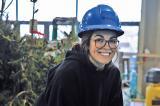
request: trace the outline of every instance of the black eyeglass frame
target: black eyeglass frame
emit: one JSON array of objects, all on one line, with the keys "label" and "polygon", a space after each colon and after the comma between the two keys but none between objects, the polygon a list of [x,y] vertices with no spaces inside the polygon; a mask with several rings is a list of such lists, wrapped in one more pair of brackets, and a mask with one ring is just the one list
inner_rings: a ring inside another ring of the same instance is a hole
[{"label": "black eyeglass frame", "polygon": [[[103,39],[105,38],[97,38],[99,39],[94,39],[95,43],[95,46],[100,49],[106,46],[106,42],[111,49],[116,49],[119,45],[119,40],[117,39],[113,39],[115,38],[108,40]],[[105,42],[102,47],[97,47],[96,44],[98,41],[99,40],[104,40]],[[112,44],[108,43],[112,41],[116,41],[115,45],[116,43],[115,47],[114,47],[110,45]]]}]

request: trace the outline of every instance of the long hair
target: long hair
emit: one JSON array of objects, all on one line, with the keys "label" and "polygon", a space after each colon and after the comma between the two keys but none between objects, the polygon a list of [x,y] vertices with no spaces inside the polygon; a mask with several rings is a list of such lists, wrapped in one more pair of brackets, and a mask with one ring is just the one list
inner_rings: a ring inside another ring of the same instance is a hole
[{"label": "long hair", "polygon": [[90,40],[93,33],[93,31],[88,31],[84,33],[83,33],[81,41],[81,47],[88,55],[89,52]]}]

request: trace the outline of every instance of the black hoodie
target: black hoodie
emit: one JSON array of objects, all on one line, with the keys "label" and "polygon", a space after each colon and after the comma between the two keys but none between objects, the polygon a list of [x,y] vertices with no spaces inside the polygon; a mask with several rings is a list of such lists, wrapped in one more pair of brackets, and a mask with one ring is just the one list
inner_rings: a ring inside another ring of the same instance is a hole
[{"label": "black hoodie", "polygon": [[109,63],[105,65],[104,70],[100,71],[97,71],[95,66],[90,62],[88,57],[86,53],[84,52],[79,48],[74,48],[66,54],[66,57],[64,61],[60,64],[56,70],[55,72],[54,69],[51,69],[49,74],[48,76],[48,80],[45,92],[43,92],[39,99],[37,103],[37,106],[123,106],[123,101],[122,97],[121,84],[120,73],[117,67],[114,66],[112,62]]}]

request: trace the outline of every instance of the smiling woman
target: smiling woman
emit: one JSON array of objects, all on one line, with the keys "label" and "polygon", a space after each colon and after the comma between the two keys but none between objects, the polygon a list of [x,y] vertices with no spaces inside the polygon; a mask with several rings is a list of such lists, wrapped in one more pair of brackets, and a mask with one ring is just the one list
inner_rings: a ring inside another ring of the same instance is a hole
[{"label": "smiling woman", "polygon": [[101,64],[105,64],[109,63],[112,59],[117,49],[116,49],[118,45],[117,44],[118,41],[116,37],[116,32],[115,34],[112,30],[112,34],[111,31],[95,31],[92,35],[90,42],[89,52],[90,54],[90,60],[91,58],[92,62],[94,62],[93,60],[97,61],[95,63],[99,62]]},{"label": "smiling woman", "polygon": [[39,98],[37,102],[37,106],[123,106],[123,100],[122,96],[121,83],[120,72],[118,68],[112,63],[113,56],[114,56],[117,50],[118,42],[117,37],[121,36],[124,32],[121,28],[118,16],[112,8],[108,5],[100,4],[99,6],[93,7],[86,12],[82,20],[81,26],[79,30],[78,35],[82,40],[81,44],[78,44],[73,47],[72,50],[68,51],[64,60],[56,69],[54,68],[49,71],[48,82],[45,90]]}]

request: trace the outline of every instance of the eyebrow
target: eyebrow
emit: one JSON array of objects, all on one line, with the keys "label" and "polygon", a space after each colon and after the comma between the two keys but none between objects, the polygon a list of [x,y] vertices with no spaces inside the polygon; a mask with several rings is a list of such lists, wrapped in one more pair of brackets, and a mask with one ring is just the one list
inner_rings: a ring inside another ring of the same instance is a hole
[{"label": "eyebrow", "polygon": [[[100,34],[96,34],[98,35],[95,35],[95,37],[99,37],[104,38],[104,36]],[[115,36],[113,36],[108,39],[117,39],[117,37]]]},{"label": "eyebrow", "polygon": [[112,37],[109,38],[111,39],[117,39],[117,37],[116,36],[112,36]]},{"label": "eyebrow", "polygon": [[99,34],[96,34],[95,37],[98,37],[96,36],[103,38],[104,38],[104,36]]}]

